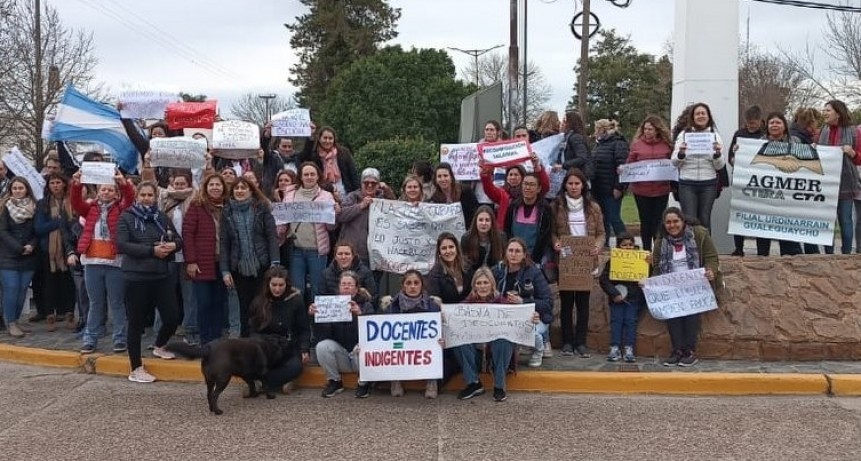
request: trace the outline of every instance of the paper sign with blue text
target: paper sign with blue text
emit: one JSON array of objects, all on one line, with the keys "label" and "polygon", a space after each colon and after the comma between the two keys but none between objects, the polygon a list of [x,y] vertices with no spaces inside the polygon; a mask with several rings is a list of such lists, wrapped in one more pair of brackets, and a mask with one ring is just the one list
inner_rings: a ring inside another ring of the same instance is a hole
[{"label": "paper sign with blue text", "polygon": [[442,336],[442,328],[441,313],[370,315],[359,317],[359,380],[363,382],[419,380],[441,379],[443,377],[442,348],[439,342]]}]

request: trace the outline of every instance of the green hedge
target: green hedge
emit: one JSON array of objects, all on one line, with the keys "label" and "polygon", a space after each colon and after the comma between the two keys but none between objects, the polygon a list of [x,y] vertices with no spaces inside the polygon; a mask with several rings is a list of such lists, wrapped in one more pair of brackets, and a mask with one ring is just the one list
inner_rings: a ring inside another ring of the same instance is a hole
[{"label": "green hedge", "polygon": [[383,181],[387,183],[398,193],[401,184],[415,160],[426,160],[435,166],[439,161],[439,155],[438,146],[434,143],[421,138],[396,138],[387,140],[373,141],[368,143],[355,152],[354,156],[360,175],[363,168],[374,167],[380,171]]}]

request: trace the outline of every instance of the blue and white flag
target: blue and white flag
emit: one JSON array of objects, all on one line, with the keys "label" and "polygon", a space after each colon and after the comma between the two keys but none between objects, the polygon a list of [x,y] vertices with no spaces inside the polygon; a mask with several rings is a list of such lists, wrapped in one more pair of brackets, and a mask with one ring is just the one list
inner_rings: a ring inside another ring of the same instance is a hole
[{"label": "blue and white flag", "polygon": [[138,151],[128,136],[122,123],[119,111],[89,98],[69,85],[66,89],[62,100],[58,106],[49,137],[49,141],[88,141],[101,143],[110,151],[117,164],[123,171],[130,172],[136,171],[138,162]]}]

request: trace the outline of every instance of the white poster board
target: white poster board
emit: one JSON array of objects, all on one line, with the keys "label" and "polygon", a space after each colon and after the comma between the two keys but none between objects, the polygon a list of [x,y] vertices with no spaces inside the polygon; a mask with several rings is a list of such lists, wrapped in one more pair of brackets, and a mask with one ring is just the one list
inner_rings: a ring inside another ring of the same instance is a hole
[{"label": "white poster board", "polygon": [[503,167],[520,164],[530,160],[532,151],[528,140],[512,140],[494,143],[482,143],[478,144],[478,149],[479,157],[484,160],[486,166],[499,167]]},{"label": "white poster board", "polygon": [[272,212],[275,219],[276,225],[307,222],[305,223],[314,223],[335,224],[335,215],[334,202],[324,201],[315,201],[313,202],[276,202],[272,203]]},{"label": "white poster board", "polygon": [[535,347],[535,324],[532,319],[535,312],[535,304],[443,304],[442,308],[443,328],[446,349],[466,344],[484,343],[499,339],[505,339],[514,343],[531,347]]},{"label": "white poster board", "polygon": [[282,137],[308,137],[312,136],[310,111],[307,109],[293,109],[280,112],[272,116],[271,125],[271,135]]},{"label": "white poster board", "polygon": [[347,295],[338,295],[336,296],[315,296],[314,301],[316,312],[314,319],[315,323],[351,322],[353,318],[351,313],[349,304],[352,298]]},{"label": "white poster board", "polygon": [[369,222],[368,245],[371,269],[402,274],[408,270],[415,269],[425,274],[431,269],[435,259],[435,247],[438,236],[444,232],[451,232],[459,241],[466,229],[460,203],[444,204],[421,203],[414,205],[401,201],[374,199],[370,207]]},{"label": "white poster board", "polygon": [[621,165],[620,170],[619,179],[620,183],[628,183],[654,181],[678,181],[678,168],[672,164],[671,159],[663,159],[659,160],[647,160]]},{"label": "white poster board", "polygon": [[440,163],[449,163],[457,181],[472,181],[480,179],[480,172],[478,166],[478,162],[479,158],[478,153],[477,143],[467,143],[463,144],[442,144],[440,147]]},{"label": "white poster board", "polygon": [[260,131],[258,126],[254,123],[233,120],[213,123],[212,144],[213,154],[222,158],[239,159],[256,157],[258,149],[260,149]]},{"label": "white poster board", "polygon": [[121,105],[120,113],[122,118],[131,119],[164,119],[167,106],[172,103],[178,100],[177,94],[155,91],[127,91],[120,94],[119,101]]},{"label": "white poster board", "polygon": [[98,162],[86,161],[81,163],[81,184],[93,184],[97,185],[104,184],[115,184],[116,166],[115,164],[108,162]]},{"label": "white poster board", "polygon": [[13,147],[2,159],[5,166],[17,176],[23,177],[30,184],[34,197],[38,200],[42,200],[46,183],[44,177],[38,173],[31,163],[17,147]]},{"label": "white poster board", "polygon": [[681,272],[675,272],[645,279],[643,289],[650,313],[656,320],[665,320],[718,309],[718,304],[712,288],[706,277],[704,268],[700,268]]},{"label": "white poster board", "polygon": [[150,165],[154,167],[162,167],[185,168],[191,169],[204,167],[206,163],[206,157],[207,143],[206,139],[197,139],[182,136],[184,137],[172,137],[154,138],[150,140]]},{"label": "white poster board", "polygon": [[440,312],[430,313],[374,315],[359,316],[359,380],[363,382],[422,380],[439,379],[443,377],[442,348],[439,343],[442,333],[442,325]]},{"label": "white poster board", "polygon": [[699,156],[712,156],[715,152],[714,144],[716,141],[715,133],[711,132],[685,132],[684,137],[685,143],[687,144],[686,155]]}]

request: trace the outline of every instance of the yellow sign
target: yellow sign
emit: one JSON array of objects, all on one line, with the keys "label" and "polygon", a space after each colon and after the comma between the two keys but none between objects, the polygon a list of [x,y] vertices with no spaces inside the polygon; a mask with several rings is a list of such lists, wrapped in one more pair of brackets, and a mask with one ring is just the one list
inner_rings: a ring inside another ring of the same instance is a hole
[{"label": "yellow sign", "polygon": [[611,249],[610,270],[610,280],[615,281],[640,281],[649,277],[649,265],[646,259],[650,253],[646,251],[619,249]]}]

